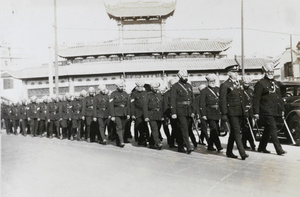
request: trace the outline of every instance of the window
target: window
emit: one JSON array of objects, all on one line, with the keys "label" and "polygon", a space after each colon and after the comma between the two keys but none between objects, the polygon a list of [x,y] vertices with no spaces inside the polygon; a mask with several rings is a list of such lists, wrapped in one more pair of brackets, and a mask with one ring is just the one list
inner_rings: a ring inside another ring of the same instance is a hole
[{"label": "window", "polygon": [[3,89],[13,89],[13,79],[3,79]]},{"label": "window", "polygon": [[99,78],[95,78],[95,81],[99,81]]},{"label": "window", "polygon": [[85,80],[88,81],[92,81],[89,79]]},{"label": "window", "polygon": [[293,66],[291,62],[287,62],[289,63],[284,64],[284,69],[285,77],[293,77]]}]

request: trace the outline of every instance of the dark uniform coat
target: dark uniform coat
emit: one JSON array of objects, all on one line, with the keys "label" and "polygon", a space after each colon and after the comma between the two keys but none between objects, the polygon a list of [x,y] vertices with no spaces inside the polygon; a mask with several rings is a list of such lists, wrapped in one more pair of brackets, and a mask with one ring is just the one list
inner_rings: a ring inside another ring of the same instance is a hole
[{"label": "dark uniform coat", "polygon": [[89,96],[83,99],[83,108],[82,115],[85,116],[92,117],[93,115],[94,99],[94,97],[90,96]]},{"label": "dark uniform coat", "polygon": [[28,118],[35,119],[33,118],[38,118],[38,115],[39,107],[37,103],[30,103],[28,106],[29,110],[28,108]]},{"label": "dark uniform coat", "polygon": [[76,99],[71,103],[72,105],[72,119],[74,120],[78,120],[82,118],[82,109],[83,107],[82,100],[76,100]]},{"label": "dark uniform coat", "polygon": [[59,115],[60,103],[56,102],[52,102],[48,103],[48,110],[47,119],[53,120],[57,120],[59,119]]},{"label": "dark uniform coat", "polygon": [[19,110],[18,109],[19,117],[19,118],[23,120],[27,119],[27,106],[24,104],[22,104],[18,106]]},{"label": "dark uniform coat", "polygon": [[241,116],[245,115],[245,95],[243,89],[240,85],[235,84],[230,78],[228,80],[221,84],[220,89],[220,106],[221,114],[227,115],[230,116]]},{"label": "dark uniform coat", "polygon": [[192,90],[192,86],[188,83],[182,83],[179,81],[172,86],[171,91],[171,112],[172,116],[174,114],[185,116],[190,116],[192,112],[193,113],[194,113],[194,109],[193,105],[194,95]]},{"label": "dark uniform coat", "polygon": [[13,120],[19,120],[19,114],[18,110],[19,112],[18,106],[14,105],[12,107],[11,105],[10,119]]},{"label": "dark uniform coat", "polygon": [[206,119],[215,120],[219,120],[221,117],[219,105],[219,89],[218,87],[210,88],[212,87],[207,87],[201,91],[199,102],[199,108],[201,116],[205,116],[208,118]]},{"label": "dark uniform coat", "polygon": [[72,115],[72,103],[69,101],[62,101],[60,104],[60,118],[65,119],[71,119]]},{"label": "dark uniform coat", "polygon": [[41,120],[43,120],[47,119],[48,109],[47,103],[40,103],[39,106],[38,118]]},{"label": "dark uniform coat", "polygon": [[144,91],[140,92],[138,91],[134,91],[131,96],[131,108],[130,113],[131,111],[131,116],[135,116],[137,118],[142,117],[143,113],[143,103],[145,100],[145,95],[148,93]]},{"label": "dark uniform coat", "polygon": [[124,91],[120,92],[117,90],[113,92],[112,92],[110,96],[110,116],[113,117],[121,117],[125,116],[130,115],[130,102],[129,95]]},{"label": "dark uniform coat", "polygon": [[109,97],[106,93],[106,95],[99,93],[94,98],[93,105],[93,117],[102,118],[108,118],[109,114]]},{"label": "dark uniform coat", "polygon": [[284,105],[281,94],[281,83],[274,80],[270,80],[265,77],[256,83],[254,90],[253,109],[254,114],[268,115],[271,116],[280,116],[282,115],[282,111],[284,111]]},{"label": "dark uniform coat", "polygon": [[147,118],[149,118],[151,120],[162,120],[163,116],[163,98],[161,93],[158,93],[150,92],[146,94],[145,101],[143,108],[144,117]]}]

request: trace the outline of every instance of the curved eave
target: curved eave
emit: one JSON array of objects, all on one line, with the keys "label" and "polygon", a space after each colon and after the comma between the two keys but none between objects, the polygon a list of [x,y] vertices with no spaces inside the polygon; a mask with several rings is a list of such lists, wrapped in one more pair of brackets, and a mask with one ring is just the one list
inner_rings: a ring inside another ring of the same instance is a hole
[{"label": "curved eave", "polygon": [[203,53],[206,52],[215,53],[219,53],[228,49],[231,45],[232,40],[224,42],[211,40],[201,40],[203,41],[185,42],[171,42],[163,44],[159,43],[128,44],[121,45],[117,44],[110,44],[79,46],[66,48],[59,51],[59,56],[65,58],[71,58],[91,56],[110,55],[126,54],[151,53],[166,53],[195,52],[199,52]]},{"label": "curved eave", "polygon": [[112,18],[118,19],[125,18],[146,17],[165,16],[169,16],[173,14],[175,10],[176,6],[176,0],[172,0],[172,1],[168,3],[162,2],[164,1],[142,2],[144,1],[131,2],[131,3],[120,1],[117,3],[112,4],[108,1],[104,3],[106,10],[107,14]]}]

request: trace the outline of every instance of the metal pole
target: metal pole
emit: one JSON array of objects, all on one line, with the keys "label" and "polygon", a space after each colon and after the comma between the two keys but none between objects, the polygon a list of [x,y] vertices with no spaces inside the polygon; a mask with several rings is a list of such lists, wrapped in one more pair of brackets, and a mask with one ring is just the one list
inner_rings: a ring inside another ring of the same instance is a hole
[{"label": "metal pole", "polygon": [[59,81],[58,76],[58,54],[57,37],[57,21],[56,4],[56,0],[54,0],[54,23],[55,39],[55,87],[57,97],[59,94],[58,79]]},{"label": "metal pole", "polygon": [[291,56],[291,65],[293,65],[293,57],[292,44],[292,34],[290,34],[290,42]]},{"label": "metal pole", "polygon": [[53,94],[53,64],[51,56],[51,52],[52,54],[51,49],[49,45],[49,79],[48,77],[49,81],[49,94],[52,98]]},{"label": "metal pole", "polygon": [[241,0],[241,54],[242,52],[241,56],[242,54],[241,60],[242,72],[242,76],[246,75],[245,74],[244,61],[244,30],[243,15],[243,0]]}]

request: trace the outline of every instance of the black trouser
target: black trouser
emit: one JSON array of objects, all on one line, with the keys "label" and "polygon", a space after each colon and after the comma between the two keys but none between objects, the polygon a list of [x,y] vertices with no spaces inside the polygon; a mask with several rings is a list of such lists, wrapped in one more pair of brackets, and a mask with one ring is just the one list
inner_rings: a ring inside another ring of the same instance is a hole
[{"label": "black trouser", "polygon": [[[248,140],[252,149],[255,149],[255,145],[254,140],[251,133],[250,129],[251,125],[250,125],[249,124],[250,123],[251,124],[251,122],[249,119],[248,119],[247,121],[247,119],[245,118],[242,124],[242,142],[244,147],[246,148],[247,144],[247,142]],[[248,123],[248,121],[249,120],[249,122],[249,123]],[[253,135],[255,136],[254,133]]]},{"label": "black trouser", "polygon": [[147,127],[146,123],[147,124],[143,119],[143,117],[138,117],[133,121],[135,121],[134,126],[134,134],[135,132],[134,136],[136,142],[137,141],[140,143],[146,142],[147,140],[147,132],[146,127]]},{"label": "black trouser", "polygon": [[99,132],[100,134],[100,138],[102,138],[98,140],[101,140],[103,143],[103,140],[106,140],[105,131],[108,126],[108,122],[109,124],[108,120],[110,119],[106,118],[102,118],[98,117],[97,119]]},{"label": "black trouser", "polygon": [[90,116],[86,116],[85,119],[85,127],[86,125],[85,130],[85,139],[90,139],[91,125],[92,121],[92,117]]},{"label": "black trouser", "polygon": [[5,126],[7,134],[10,134],[12,130],[12,125],[9,119],[7,118],[5,118],[4,121]]},{"label": "black trouser", "polygon": [[192,118],[189,116],[177,115],[178,125],[179,128],[182,135],[184,145],[188,148],[186,149],[190,149],[192,148],[190,143],[189,136],[189,125],[191,125]]},{"label": "black trouser", "polygon": [[129,138],[132,138],[131,129],[130,131],[131,127],[131,119],[128,119],[126,123],[125,124],[124,129],[124,133],[123,137],[125,141]]},{"label": "black trouser", "polygon": [[37,134],[38,126],[38,122],[37,118],[31,118],[29,122],[30,126],[31,135],[34,136],[38,135]]},{"label": "black trouser", "polygon": [[209,137],[207,131],[207,121],[203,119],[201,119],[201,124],[200,122],[201,127],[200,125],[201,129],[200,139],[203,143],[204,142],[204,138],[208,144]]},{"label": "black trouser", "polygon": [[63,138],[67,138],[70,139],[71,133],[71,128],[72,124],[71,120],[67,119],[63,119],[61,122],[62,132],[62,136]]},{"label": "black trouser", "polygon": [[226,154],[231,156],[234,144],[235,141],[240,155],[242,157],[246,155],[245,150],[242,143],[241,138],[240,131],[241,133],[241,123],[243,122],[243,118],[245,117],[239,116],[229,116],[230,126],[230,132],[228,140],[227,149],[227,150]]},{"label": "black trouser", "polygon": [[191,117],[191,121],[190,121],[188,126],[189,130],[189,136],[191,140],[195,147],[197,146],[197,142],[195,136],[193,132],[193,120]]},{"label": "black trouser", "polygon": [[165,134],[167,138],[167,141],[169,146],[174,145],[174,136],[172,136],[168,126],[168,121],[164,120],[166,121],[163,121],[163,129]]},{"label": "black trouser", "polygon": [[22,119],[22,121],[20,121],[20,133],[24,134],[22,135],[27,135],[27,130],[28,126],[27,128],[28,120],[26,119]]},{"label": "black trouser", "polygon": [[48,128],[48,136],[51,137],[52,137],[53,133],[56,132],[56,135],[58,138],[59,134],[59,130],[60,126],[59,124],[59,120],[50,120]]},{"label": "black trouser", "polygon": [[41,135],[45,132],[47,131],[47,127],[46,122],[45,120],[39,120],[39,129],[38,127],[39,133],[37,134]]},{"label": "black trouser", "polygon": [[263,119],[264,127],[265,127],[262,136],[258,149],[261,150],[265,150],[267,146],[267,144],[270,138],[271,138],[272,141],[274,146],[277,153],[278,154],[282,152],[283,152],[282,146],[281,145],[279,141],[277,136],[277,132],[276,119],[278,119],[282,117],[268,116],[263,116],[262,119]]},{"label": "black trouser", "polygon": [[13,119],[12,122],[12,126],[13,130],[12,133],[17,134],[17,130],[19,126],[19,119]]},{"label": "black trouser", "polygon": [[96,136],[98,140],[102,137],[100,137],[99,127],[98,123],[94,121],[91,122],[90,131],[90,140],[91,142],[95,142],[96,140]]},{"label": "black trouser", "polygon": [[117,137],[116,140],[117,145],[125,143],[124,142],[124,134],[126,123],[128,123],[129,122],[126,116],[121,116],[123,117],[115,117],[115,124]]},{"label": "black trouser", "polygon": [[213,148],[214,143],[216,147],[219,151],[222,148],[221,143],[219,137],[218,130],[219,132],[219,126],[218,124],[219,120],[208,120],[208,121],[210,128],[210,136],[208,142],[208,148]]},{"label": "black trouser", "polygon": [[152,145],[157,145],[161,143],[159,134],[160,132],[161,124],[162,124],[161,120],[150,120],[149,122],[151,129],[151,136],[149,140],[149,144]]}]

